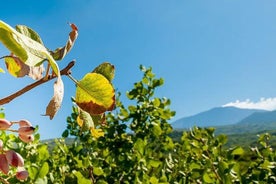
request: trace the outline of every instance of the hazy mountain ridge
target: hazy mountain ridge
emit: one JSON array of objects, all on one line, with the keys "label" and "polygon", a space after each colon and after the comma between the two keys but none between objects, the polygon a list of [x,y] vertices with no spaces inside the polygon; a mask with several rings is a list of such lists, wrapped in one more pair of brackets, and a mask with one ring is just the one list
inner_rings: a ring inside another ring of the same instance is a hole
[{"label": "hazy mountain ridge", "polygon": [[[199,113],[192,116],[182,118],[172,123],[173,128],[176,129],[185,129],[190,128],[194,126],[206,127],[215,126],[227,126],[236,124],[240,122],[244,122],[249,121],[246,119],[254,115],[265,113],[270,113],[270,111],[251,109],[244,109],[233,107],[215,107],[217,108],[210,109],[210,110]],[[275,112],[275,121],[276,119],[276,110]]]}]

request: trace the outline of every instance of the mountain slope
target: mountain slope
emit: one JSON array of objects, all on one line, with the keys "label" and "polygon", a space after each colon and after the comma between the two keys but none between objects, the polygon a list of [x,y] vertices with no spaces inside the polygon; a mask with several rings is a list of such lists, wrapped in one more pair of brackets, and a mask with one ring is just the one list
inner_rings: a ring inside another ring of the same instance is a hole
[{"label": "mountain slope", "polygon": [[205,127],[212,126],[218,126],[229,125],[234,124],[251,115],[256,112],[267,112],[262,110],[248,109],[242,109],[234,107],[219,107],[191,116],[182,118],[172,123],[173,128],[178,129],[182,129],[189,128],[195,126]]},{"label": "mountain slope", "polygon": [[271,123],[276,122],[276,111],[268,111],[266,112],[256,112],[249,116],[245,118],[238,122],[238,124],[248,124],[259,123],[257,124],[266,123]]}]

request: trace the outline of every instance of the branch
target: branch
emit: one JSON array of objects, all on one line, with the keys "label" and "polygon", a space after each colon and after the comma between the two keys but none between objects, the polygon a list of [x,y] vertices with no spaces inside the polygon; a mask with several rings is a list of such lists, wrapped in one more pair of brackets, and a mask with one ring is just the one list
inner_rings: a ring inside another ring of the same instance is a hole
[{"label": "branch", "polygon": [[[53,74],[46,77],[45,77],[31,84],[26,86],[20,90],[4,98],[0,99],[0,105],[3,105],[8,103],[16,98],[29,91],[36,87],[53,79],[57,77],[55,74]],[[76,61],[71,61],[65,68],[60,71],[60,74],[63,75],[69,75],[71,73],[70,69],[74,66],[75,62]]]}]

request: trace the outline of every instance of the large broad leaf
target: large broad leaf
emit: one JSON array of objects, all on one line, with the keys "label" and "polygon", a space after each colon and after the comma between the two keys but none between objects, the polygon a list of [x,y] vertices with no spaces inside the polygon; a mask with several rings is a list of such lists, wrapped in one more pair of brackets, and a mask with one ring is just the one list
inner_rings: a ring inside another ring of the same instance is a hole
[{"label": "large broad leaf", "polygon": [[67,42],[65,46],[60,48],[58,48],[54,51],[51,52],[51,54],[55,60],[59,60],[63,59],[66,55],[71,49],[73,47],[74,43],[78,36],[78,29],[76,25],[72,24],[70,24],[72,30],[69,34],[69,37]]},{"label": "large broad leaf", "polygon": [[59,69],[57,63],[48,51],[43,44],[40,43],[39,38],[36,38],[35,33],[36,32],[29,31],[32,29],[24,29],[24,32],[20,29],[19,29],[22,33],[19,32],[4,22],[0,20],[0,40],[14,55],[18,57],[21,61],[30,66],[36,66],[40,65],[43,61],[48,60],[53,70],[58,77],[59,75]]},{"label": "large broad leaf", "polygon": [[58,77],[58,78],[54,85],[54,95],[48,105],[46,109],[46,113],[45,115],[50,117],[52,120],[56,113],[59,109],[61,105],[64,93],[64,86],[62,81],[60,77]]},{"label": "large broad leaf", "polygon": [[105,62],[101,64],[93,70],[94,73],[98,73],[103,75],[104,76],[110,81],[112,81],[114,77],[115,73],[113,72],[115,72],[115,68],[114,65],[111,64],[107,62]]},{"label": "large broad leaf", "polygon": [[32,29],[24,25],[16,25],[16,30],[21,33],[35,41],[40,43],[40,44],[44,45],[41,38],[40,37],[38,33],[37,33]]},{"label": "large broad leaf", "polygon": [[84,76],[84,78],[77,83],[76,96],[76,102],[79,107],[92,115],[101,114],[109,110],[113,110],[115,103],[115,93],[112,85],[109,80],[104,77],[103,75],[96,73],[89,73]]}]

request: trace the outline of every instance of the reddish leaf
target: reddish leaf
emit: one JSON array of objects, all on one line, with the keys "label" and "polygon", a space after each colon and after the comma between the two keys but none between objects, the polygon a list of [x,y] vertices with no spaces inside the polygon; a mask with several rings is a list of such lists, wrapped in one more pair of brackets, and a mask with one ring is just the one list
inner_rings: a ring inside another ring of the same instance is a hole
[{"label": "reddish leaf", "polygon": [[60,48],[58,48],[54,51],[51,51],[51,54],[55,60],[59,60],[63,59],[66,55],[70,51],[74,44],[74,43],[78,36],[78,29],[75,24],[70,24],[72,30],[69,34],[69,37],[67,42],[65,46]]}]

